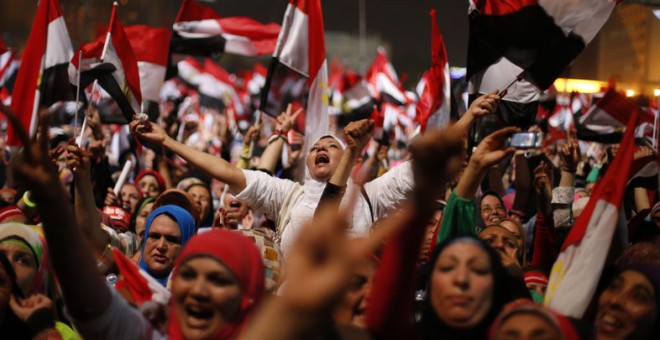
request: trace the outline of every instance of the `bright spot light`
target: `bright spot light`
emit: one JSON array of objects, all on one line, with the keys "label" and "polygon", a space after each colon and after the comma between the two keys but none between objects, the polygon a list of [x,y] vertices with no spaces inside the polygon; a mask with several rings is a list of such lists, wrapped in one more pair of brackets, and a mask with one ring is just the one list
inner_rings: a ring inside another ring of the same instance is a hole
[{"label": "bright spot light", "polygon": [[630,89],[626,90],[626,95],[627,97],[631,97],[635,96],[635,92],[636,91]]}]

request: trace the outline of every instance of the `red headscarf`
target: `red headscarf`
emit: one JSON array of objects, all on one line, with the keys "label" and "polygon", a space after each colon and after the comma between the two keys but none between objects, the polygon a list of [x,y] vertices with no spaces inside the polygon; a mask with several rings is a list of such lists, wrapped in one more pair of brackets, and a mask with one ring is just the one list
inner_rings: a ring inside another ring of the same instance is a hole
[{"label": "red headscarf", "polygon": [[[260,253],[252,241],[239,233],[226,230],[215,229],[201,235],[197,235],[191,238],[178,256],[173,274],[173,278],[177,275],[180,265],[193,257],[201,255],[211,257],[219,261],[234,273],[241,289],[241,303],[238,313],[229,323],[225,325],[214,335],[212,339],[232,339],[238,336],[250,313],[258,303],[264,291],[264,267]],[[169,339],[174,340],[183,339],[179,321],[174,308],[175,299],[173,296],[172,300],[169,327]]]},{"label": "red headscarf", "polygon": [[159,193],[162,193],[166,188],[165,181],[163,177],[159,172],[149,169],[148,169],[139,173],[136,177],[134,183],[138,183],[141,178],[147,175],[150,175],[156,178],[157,181],[159,186]]},{"label": "red headscarf", "polygon": [[562,340],[576,340],[580,339],[577,331],[569,319],[548,308],[525,299],[521,299],[511,302],[505,306],[491,326],[489,332],[489,339],[495,339],[498,331],[504,322],[512,315],[520,313],[529,313],[534,314],[544,319],[558,329]]}]

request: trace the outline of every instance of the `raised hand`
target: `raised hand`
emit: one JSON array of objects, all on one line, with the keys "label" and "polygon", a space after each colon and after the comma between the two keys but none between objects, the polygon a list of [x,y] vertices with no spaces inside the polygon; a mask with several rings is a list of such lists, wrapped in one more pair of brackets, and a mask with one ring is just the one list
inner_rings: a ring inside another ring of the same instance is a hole
[{"label": "raised hand", "polygon": [[[49,116],[45,110],[42,110],[39,122],[39,126],[35,141],[30,141],[24,131],[18,134],[25,146],[22,154],[17,155],[12,162],[12,168],[15,176],[25,183],[31,192],[31,197],[38,199],[46,199],[50,198],[50,194],[54,192],[52,189],[60,185],[58,173],[49,153],[48,139],[48,128]],[[22,130],[22,127],[19,125],[15,130]]]},{"label": "raised hand", "polygon": [[354,151],[359,152],[365,147],[369,140],[373,132],[374,126],[373,120],[367,119],[351,122],[344,128],[346,146],[350,149]]},{"label": "raised hand", "polygon": [[547,197],[551,197],[552,193],[553,173],[552,168],[542,161],[534,170],[534,187],[536,192],[540,195],[544,195]]},{"label": "raised hand", "polygon": [[506,141],[509,135],[520,130],[518,127],[507,127],[492,133],[484,138],[479,144],[469,160],[480,169],[486,169],[498,163],[508,155],[514,153],[516,149],[512,147],[506,148]]},{"label": "raised hand", "polygon": [[567,143],[562,145],[558,148],[558,152],[560,157],[560,165],[562,170],[571,173],[575,173],[580,160],[580,153],[578,141],[574,131],[568,131],[568,139]]},{"label": "raised hand", "polygon": [[26,322],[31,315],[35,312],[41,309],[47,309],[51,310],[53,306],[52,302],[49,298],[42,294],[34,294],[25,299],[21,299],[11,295],[10,299],[9,304],[11,308],[14,313],[21,321]]},{"label": "raised hand", "polygon": [[276,119],[276,129],[284,133],[288,132],[292,128],[295,123],[298,116],[302,111],[302,108],[300,108],[294,112],[292,112],[292,106],[293,105],[289,104],[285,112],[281,113]]},{"label": "raised hand", "polygon": [[69,168],[76,177],[82,175],[89,174],[91,168],[91,164],[90,160],[89,153],[85,151],[76,145],[74,140],[70,139],[68,144],[66,148],[67,153],[66,158],[66,162],[67,168]]},{"label": "raised hand", "polygon": [[113,189],[114,188],[108,188],[104,202],[105,207],[106,206],[122,206],[120,200],[115,193]]},{"label": "raised hand", "polygon": [[[444,187],[447,181],[453,174],[459,170],[462,164],[465,148],[464,150],[463,130],[458,126],[454,125],[446,129],[429,131],[418,139],[411,145],[412,159],[412,167],[415,180],[418,191],[439,195],[445,191]],[[431,201],[435,198],[429,198],[428,201]],[[426,200],[421,199],[422,202]]]},{"label": "raised hand", "polygon": [[163,128],[157,124],[147,121],[142,121],[135,118],[129,125],[131,132],[137,136],[143,138],[148,141],[156,143],[162,145],[169,137]]},{"label": "raised hand", "polygon": [[[319,208],[314,221],[307,224],[301,232],[295,245],[287,257],[287,265],[285,275],[285,283],[281,297],[292,308],[297,311],[317,312],[321,310],[330,310],[340,301],[345,291],[349,287],[351,274],[354,270],[355,266],[367,256],[373,253],[384,241],[401,227],[401,218],[408,217],[407,213],[395,214],[381,223],[367,238],[357,239],[347,237],[345,216],[351,214],[338,213],[327,205]],[[349,199],[354,201],[355,197]]]},{"label": "raised hand", "polygon": [[244,140],[243,143],[245,144],[249,144],[258,140],[261,133],[261,124],[257,124],[250,126],[244,136]]},{"label": "raised hand", "polygon": [[482,117],[495,112],[498,104],[501,98],[498,94],[498,90],[494,90],[493,92],[483,95],[474,100],[468,109],[466,114],[470,114],[476,117]]}]

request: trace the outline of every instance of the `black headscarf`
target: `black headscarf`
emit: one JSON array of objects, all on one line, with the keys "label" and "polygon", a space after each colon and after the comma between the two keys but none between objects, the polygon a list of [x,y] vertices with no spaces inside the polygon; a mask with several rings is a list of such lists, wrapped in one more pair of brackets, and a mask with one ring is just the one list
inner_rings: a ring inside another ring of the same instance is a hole
[{"label": "black headscarf", "polygon": [[516,298],[510,294],[507,285],[507,275],[498,255],[494,250],[483,241],[473,236],[459,236],[450,238],[439,244],[434,250],[429,263],[433,269],[436,262],[442,252],[449,246],[456,244],[467,243],[476,245],[486,252],[488,256],[491,268],[491,273],[493,277],[493,300],[492,305],[489,311],[482,321],[476,326],[466,329],[459,329],[450,327],[438,317],[430,302],[432,285],[429,284],[427,292],[427,299],[424,304],[422,314],[419,331],[424,339],[483,339],[487,338],[489,326],[496,317],[506,303],[512,301]]}]

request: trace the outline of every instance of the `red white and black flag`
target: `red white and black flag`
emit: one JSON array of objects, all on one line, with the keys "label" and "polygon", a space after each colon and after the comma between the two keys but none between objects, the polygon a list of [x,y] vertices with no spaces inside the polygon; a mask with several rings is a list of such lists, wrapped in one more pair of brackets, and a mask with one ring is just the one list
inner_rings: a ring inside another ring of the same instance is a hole
[{"label": "red white and black flag", "polygon": [[430,69],[424,74],[425,82],[420,98],[416,105],[416,118],[420,123],[422,133],[429,126],[436,128],[443,128],[447,126],[449,122],[450,108],[450,80],[448,60],[443,38],[438,25],[436,11],[432,10],[430,14],[432,22],[432,39],[431,44],[432,64]]},{"label": "red white and black flag", "polygon": [[128,38],[117,16],[117,4],[115,3],[112,10],[110,21],[101,58],[101,62],[112,64],[116,69],[111,73],[111,77],[103,77],[98,79],[101,86],[116,102],[129,123],[132,119],[133,115],[141,112],[141,105],[142,99],[139,70],[136,58]]},{"label": "red white and black flag", "polygon": [[638,107],[634,102],[620,93],[613,89],[609,89],[602,98],[583,115],[579,118],[579,122],[577,131],[579,139],[607,143],[618,143],[621,139],[623,135],[623,131],[629,118],[634,111],[639,111],[639,119],[635,128],[635,136],[641,138],[647,137],[652,138],[653,128],[655,118],[653,114],[648,111]]},{"label": "red white and black flag", "polygon": [[405,93],[397,74],[386,53],[382,47],[378,49],[376,57],[366,74],[365,77],[373,97],[379,102],[387,102],[399,105],[405,105],[410,104],[411,100]]},{"label": "red white and black flag", "polygon": [[277,42],[280,26],[274,23],[264,24],[247,17],[232,17],[222,18],[212,9],[200,4],[194,0],[184,0],[181,6],[173,27],[174,32],[172,38],[171,53],[204,56],[209,56],[220,53],[228,53],[248,56],[267,55],[273,53]]},{"label": "red white and black flag", "polygon": [[0,88],[5,88],[8,93],[12,92],[14,83],[16,79],[16,76],[20,63],[16,50],[5,45],[5,43],[0,36]]},{"label": "red white and black flag", "polygon": [[470,27],[468,53],[467,74],[469,85],[468,90],[472,99],[481,94],[489,93],[496,89],[502,89],[519,76],[521,80],[510,87],[505,98],[498,107],[498,115],[503,125],[516,125],[525,128],[532,124],[536,113],[540,90],[546,90],[561,73],[578,55],[594,37],[608,18],[618,0],[470,0],[469,15]]},{"label": "red white and black flag", "polygon": [[158,115],[158,103],[161,89],[165,80],[171,36],[171,32],[167,29],[154,27],[143,25],[126,26],[124,30],[128,38],[136,59],[139,72],[139,77],[140,89],[142,97],[142,111],[148,113],[150,118],[156,118]]},{"label": "red white and black flag", "polygon": [[[17,115],[23,126],[32,135],[36,132],[37,120],[37,113],[40,106],[49,106],[57,101],[74,99],[73,90],[67,85],[67,69],[69,61],[73,54],[70,38],[57,0],[42,0],[39,4],[29,38],[25,48],[12,95],[11,109]],[[20,146],[20,141],[14,130],[9,125],[8,130],[8,145]]]},{"label": "red white and black flag", "polygon": [[289,103],[296,107],[304,107],[304,113],[298,116],[299,121],[297,125],[304,126],[305,145],[309,145],[328,131],[328,80],[323,19],[320,0],[290,0],[284,18],[282,26],[265,85],[262,92],[260,109],[270,115],[275,116],[284,111]]}]

